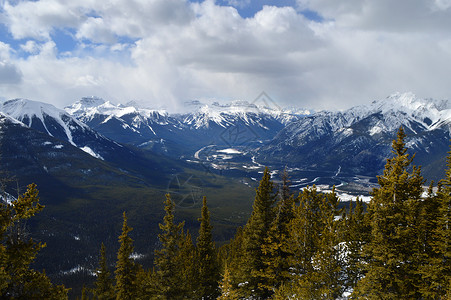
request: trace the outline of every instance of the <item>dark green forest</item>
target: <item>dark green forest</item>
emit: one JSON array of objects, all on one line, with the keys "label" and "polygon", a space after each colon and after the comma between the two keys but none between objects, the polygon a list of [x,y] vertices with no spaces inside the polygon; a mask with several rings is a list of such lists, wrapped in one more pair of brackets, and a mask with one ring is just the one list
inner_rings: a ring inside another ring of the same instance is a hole
[{"label": "dark green forest", "polygon": [[[198,221],[198,232],[193,233],[195,240],[182,222],[176,222],[176,206],[168,193],[164,201],[164,216],[159,225],[158,243],[153,254],[153,267],[145,268],[133,258],[134,248],[126,213],[124,211],[122,231],[118,237],[119,248],[116,261],[108,261],[108,250],[103,244],[99,246],[98,264],[94,283],[87,282],[78,298],[85,299],[335,299],[345,297],[349,299],[451,299],[451,229],[449,225],[451,218],[451,153],[447,156],[446,176],[435,185],[431,183],[424,193],[425,180],[421,174],[421,167],[413,165],[414,156],[407,154],[404,129],[400,128],[392,146],[392,157],[388,158],[383,173],[377,177],[378,185],[371,193],[371,200],[367,205],[358,199],[343,208],[335,191],[322,193],[314,186],[305,188],[296,195],[290,189],[290,180],[286,172],[282,176],[280,185],[273,182],[267,168],[255,193],[252,213],[244,226],[237,229],[234,238],[219,248],[214,242],[207,199],[204,197]],[[46,274],[33,269],[32,264],[39,250],[46,245],[42,242],[35,242],[26,232],[23,223],[44,208],[39,202],[37,187],[32,183],[23,195],[11,203],[0,203],[0,299],[66,299],[70,293],[64,286],[52,284]]]}]

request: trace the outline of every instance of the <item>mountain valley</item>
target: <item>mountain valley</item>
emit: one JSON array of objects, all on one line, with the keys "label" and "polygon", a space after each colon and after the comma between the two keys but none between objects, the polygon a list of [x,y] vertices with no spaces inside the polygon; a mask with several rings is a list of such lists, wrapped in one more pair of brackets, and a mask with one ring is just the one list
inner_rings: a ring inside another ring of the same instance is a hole
[{"label": "mountain valley", "polygon": [[48,243],[37,260],[37,268],[44,267],[53,278],[67,282],[71,276],[88,276],[95,266],[101,241],[111,249],[117,249],[117,240],[122,212],[126,211],[134,228],[133,235],[141,241],[134,245],[144,264],[152,260],[152,251],[157,241],[158,225],[163,215],[164,194],[170,193],[177,206],[177,218],[186,222],[186,228],[196,228],[203,195],[207,196],[212,214],[215,240],[219,243],[230,239],[238,226],[243,225],[250,213],[255,190],[265,166],[270,168],[273,181],[278,183],[285,168],[288,172],[293,192],[315,184],[319,190],[329,191],[334,185],[345,203],[358,195],[366,199],[377,183],[376,176],[383,170],[386,160],[391,154],[391,144],[400,125],[405,128],[410,154],[416,153],[414,164],[422,165],[423,174],[429,181],[443,177],[446,154],[449,150],[451,111],[451,102],[443,100],[421,99],[410,93],[399,93],[366,105],[339,112],[322,111],[316,112],[300,109],[284,109],[240,101],[224,104],[204,104],[198,101],[187,103],[187,112],[176,113],[146,108],[136,103],[117,104],[95,97],[83,98],[62,110],[45,103],[22,99],[14,99],[0,103],[0,122],[1,170],[10,181],[6,182],[7,193],[15,195],[29,183],[37,183],[45,210],[29,225],[33,236]]}]

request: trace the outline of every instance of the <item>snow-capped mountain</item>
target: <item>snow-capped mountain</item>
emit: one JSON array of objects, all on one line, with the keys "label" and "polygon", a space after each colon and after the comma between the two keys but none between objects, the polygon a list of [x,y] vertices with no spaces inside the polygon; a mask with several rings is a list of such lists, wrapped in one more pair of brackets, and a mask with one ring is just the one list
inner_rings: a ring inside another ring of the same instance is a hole
[{"label": "snow-capped mountain", "polygon": [[[154,184],[165,177],[160,173],[166,168],[159,163],[164,159],[138,149],[124,145],[107,138],[93,130],[64,111],[56,108],[52,105],[40,102],[23,99],[15,99],[0,102],[0,135],[2,151],[1,159],[7,159],[2,168],[10,172],[17,173],[18,178],[24,176],[33,180],[33,176],[39,178],[43,174],[47,176],[67,176],[64,174],[77,174],[83,176],[88,174],[97,174],[96,180],[103,178],[107,180],[112,176],[118,178],[126,174],[139,181]],[[166,161],[165,165],[172,165]],[[86,156],[93,158],[87,160]]]},{"label": "snow-capped mountain", "polygon": [[[57,109],[52,105],[40,102],[23,99],[14,99],[0,103],[0,111],[7,116],[8,122],[15,122],[21,126],[38,131],[48,137],[49,141],[43,141],[44,144],[55,145],[60,148],[69,149],[63,142],[67,142],[70,145],[81,150],[95,158],[104,161],[121,170],[127,170],[131,173],[137,172],[138,176],[147,177],[152,177],[149,171],[158,169],[155,158],[149,159],[142,153],[136,149],[128,147],[103,136],[73,117],[63,110]],[[49,142],[50,138],[60,141],[59,143]]]},{"label": "snow-capped mountain", "polygon": [[21,122],[27,126],[47,134],[58,139],[66,141],[90,154],[95,157],[103,159],[102,154],[105,154],[105,147],[118,147],[119,145],[107,139],[94,131],[87,126],[70,115],[63,110],[58,109],[52,105],[40,102],[24,99],[15,99],[6,101],[0,103],[0,111],[9,116]]},{"label": "snow-capped mountain", "polygon": [[342,112],[320,112],[304,118],[288,125],[269,143],[258,149],[257,154],[259,161],[269,161],[311,168],[337,170],[340,166],[342,171],[364,174],[371,174],[379,172],[385,163],[385,159],[390,156],[391,142],[396,136],[396,132],[402,125],[407,133],[407,146],[411,148],[412,152],[416,152],[416,163],[429,166],[439,157],[445,157],[448,149],[450,134],[451,110],[451,102],[447,100],[421,99],[410,93],[396,93],[382,100],[375,101],[369,105],[358,106]]},{"label": "snow-capped mountain", "polygon": [[154,110],[131,106],[137,103],[128,103],[129,105],[116,105],[100,98],[92,97],[85,97],[69,106],[65,107],[66,112],[73,116],[93,129],[114,140],[119,142],[137,145],[150,141],[159,141],[162,137],[157,136],[156,130],[164,132],[177,130],[178,126],[177,121],[169,116],[164,110]]},{"label": "snow-capped mountain", "polygon": [[221,126],[225,128],[232,126],[239,120],[248,126],[257,126],[263,128],[268,128],[265,124],[271,118],[281,124],[285,125],[293,121],[297,120],[304,115],[310,113],[307,111],[298,111],[294,112],[289,110],[273,109],[266,107],[253,104],[246,101],[233,101],[230,103],[222,105],[217,102],[213,102],[211,105],[203,104],[198,101],[195,101],[191,103],[187,103],[187,106],[195,107],[194,111],[185,115],[184,124],[187,124],[197,129],[202,128],[207,128],[213,123]]},{"label": "snow-capped mountain", "polygon": [[210,144],[229,144],[233,145],[240,143],[235,139],[225,138],[229,130],[235,130],[249,134],[245,140],[260,141],[270,139],[289,122],[296,120],[304,116],[297,112],[278,110],[262,107],[243,101],[235,101],[229,104],[221,105],[216,102],[209,105],[197,101],[187,102],[186,106],[190,112],[181,114],[171,114],[164,110],[155,110],[141,107],[135,103],[130,102],[125,105],[116,105],[104,100],[94,97],[84,98],[65,108],[67,112],[97,131],[114,140],[163,152],[174,156],[191,155],[201,147]]},{"label": "snow-capped mountain", "polygon": [[14,176],[22,184],[26,184],[34,182],[44,186],[51,181],[54,185],[58,185],[58,178],[66,178],[67,180],[76,181],[83,179],[91,182],[95,179],[101,178],[100,174],[104,175],[108,172],[111,180],[112,177],[120,177],[115,172],[111,172],[103,161],[95,158],[66,140],[57,138],[45,133],[27,126],[23,123],[3,113],[0,113],[0,149],[1,170],[10,176]]}]

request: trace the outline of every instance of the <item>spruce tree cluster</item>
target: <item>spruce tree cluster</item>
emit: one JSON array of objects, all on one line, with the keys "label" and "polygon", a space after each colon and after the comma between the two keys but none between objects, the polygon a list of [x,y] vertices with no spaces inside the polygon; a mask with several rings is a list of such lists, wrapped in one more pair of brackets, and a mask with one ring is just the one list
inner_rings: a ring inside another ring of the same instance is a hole
[{"label": "spruce tree cluster", "polygon": [[93,289],[87,289],[83,299],[165,299],[169,300],[176,299],[217,299],[220,295],[219,283],[221,278],[217,250],[212,238],[212,226],[210,222],[210,214],[207,205],[207,200],[204,196],[199,223],[199,230],[195,245],[189,232],[184,230],[184,223],[175,223],[175,205],[168,193],[164,202],[165,215],[160,225],[159,245],[154,254],[154,265],[152,269],[146,270],[132,259],[133,247],[133,241],[129,236],[131,229],[127,224],[126,214],[123,215],[124,222],[121,234],[119,238],[120,247],[118,251],[115,274],[115,283],[114,285],[106,260],[105,248],[102,244],[96,281]]}]

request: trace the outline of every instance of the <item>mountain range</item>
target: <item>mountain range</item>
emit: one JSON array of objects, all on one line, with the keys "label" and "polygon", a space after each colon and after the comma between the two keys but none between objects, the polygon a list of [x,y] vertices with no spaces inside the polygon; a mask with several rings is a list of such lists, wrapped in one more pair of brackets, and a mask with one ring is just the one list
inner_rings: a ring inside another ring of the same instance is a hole
[{"label": "mountain range", "polygon": [[421,99],[410,93],[396,93],[386,98],[364,106],[358,106],[342,112],[319,112],[291,123],[282,130],[269,142],[256,150],[257,160],[278,164],[295,166],[300,168],[337,169],[351,173],[371,175],[380,174],[391,151],[391,141],[396,137],[396,133],[400,126],[404,128],[407,135],[406,141],[410,153],[416,155],[415,163],[423,166],[424,172],[430,177],[436,179],[442,174],[445,166],[443,162],[449,147],[451,116],[451,102],[447,100]]},{"label": "mountain range", "polygon": [[[146,176],[151,176],[161,166],[157,163],[162,157],[200,164],[210,169],[231,169],[251,170],[266,165],[279,169],[285,166],[320,171],[336,171],[373,176],[381,171],[391,150],[391,143],[399,127],[403,126],[407,134],[407,144],[411,153],[416,153],[416,163],[423,165],[426,174],[435,179],[443,173],[436,167],[443,164],[449,145],[451,117],[451,102],[447,100],[421,99],[410,93],[396,93],[384,99],[338,112],[322,111],[314,113],[304,110],[273,109],[242,101],[235,101],[228,104],[204,104],[198,101],[186,103],[187,113],[170,113],[166,111],[146,108],[134,102],[115,104],[97,97],[83,98],[62,110],[48,104],[24,99],[14,99],[0,103],[0,112],[20,122],[25,126],[57,139],[64,141],[100,160],[132,173],[139,177],[149,169]],[[141,167],[150,163],[144,157],[154,155],[151,169]]]},{"label": "mountain range", "polygon": [[[115,105],[105,100],[94,97],[82,99],[65,108],[66,112],[75,117],[80,121],[107,137],[119,142],[129,144],[169,155],[172,157],[191,156],[200,148],[212,144],[223,146],[235,146],[252,141],[270,140],[288,123],[303,117],[309,111],[296,111],[276,109],[272,109],[243,101],[237,101],[224,105],[215,102],[209,105],[196,101],[188,102],[184,104],[191,112],[171,114],[164,110],[156,110],[141,107],[135,103],[130,102],[125,105]],[[227,130],[234,130],[242,134],[238,137]]]},{"label": "mountain range", "polygon": [[422,99],[411,93],[398,93],[372,103],[337,112],[327,111],[314,112],[303,109],[281,109],[238,100],[228,104],[192,102],[186,103],[186,113],[177,113],[147,108],[136,103],[117,104],[95,97],[86,97],[62,109],[40,102],[23,99],[14,99],[0,102],[0,171],[13,180],[7,184],[9,194],[14,195],[17,188],[23,191],[25,184],[37,182],[45,209],[30,228],[34,236],[47,242],[47,247],[38,258],[38,266],[44,267],[53,276],[62,270],[70,270],[82,261],[89,268],[93,268],[100,243],[104,242],[111,249],[115,249],[123,210],[131,215],[136,229],[133,234],[150,237],[136,247],[137,253],[150,253],[156,241],[165,193],[171,193],[177,202],[179,219],[186,220],[186,227],[195,228],[200,201],[192,195],[207,195],[214,220],[217,240],[228,240],[251,210],[253,193],[264,166],[269,166],[276,181],[278,172],[285,168],[290,172],[294,190],[312,184],[337,185],[339,190],[368,191],[372,184],[369,179],[380,173],[391,154],[391,144],[399,127],[403,126],[407,134],[407,144],[411,154],[416,153],[414,163],[423,166],[423,174],[427,179],[442,179],[451,133],[451,102],[447,100]]}]

